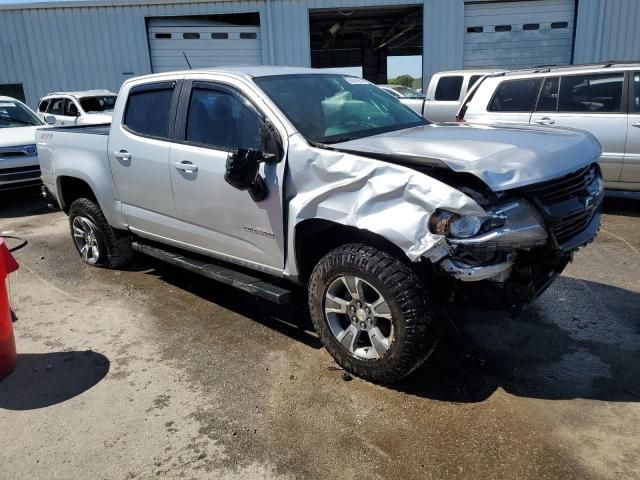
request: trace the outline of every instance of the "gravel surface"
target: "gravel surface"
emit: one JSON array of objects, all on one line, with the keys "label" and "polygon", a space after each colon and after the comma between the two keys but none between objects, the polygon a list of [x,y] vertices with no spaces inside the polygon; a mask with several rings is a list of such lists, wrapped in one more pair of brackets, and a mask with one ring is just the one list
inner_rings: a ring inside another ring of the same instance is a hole
[{"label": "gravel surface", "polygon": [[494,312],[456,311],[445,325],[446,337],[430,361],[394,388],[376,386],[344,374],[320,346],[304,312],[272,306],[243,293],[140,256],[128,270],[104,270],[83,265],[73,247],[65,214],[47,210],[34,192],[0,197],[0,231],[26,238],[30,244],[16,253],[21,269],[10,277],[10,296],[18,321],[14,324],[19,352],[18,369],[0,384],[0,479],[265,478],[317,479],[544,478],[637,478],[640,471],[640,212],[640,196],[607,196],[603,226],[596,242],[583,249],[555,284],[518,318]]}]

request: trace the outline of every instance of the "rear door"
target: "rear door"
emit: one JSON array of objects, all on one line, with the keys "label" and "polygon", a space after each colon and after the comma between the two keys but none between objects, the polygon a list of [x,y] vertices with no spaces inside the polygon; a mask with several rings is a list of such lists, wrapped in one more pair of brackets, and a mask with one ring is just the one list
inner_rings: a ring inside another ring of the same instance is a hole
[{"label": "rear door", "polygon": [[124,111],[115,113],[122,121],[114,121],[110,132],[108,152],[111,169],[124,214],[132,229],[159,236],[170,236],[175,222],[175,211],[173,203],[169,171],[169,153],[172,141],[175,112],[180,82],[173,80],[167,80],[133,86],[128,92],[122,92],[127,99]]},{"label": "rear door", "polygon": [[245,93],[228,84],[196,80],[186,83],[180,102],[176,132],[176,142],[170,151],[170,173],[176,212],[180,225],[177,238],[182,243],[217,254],[223,258],[240,263],[271,267],[281,272],[284,265],[284,252],[282,191],[285,162],[262,165],[260,170],[269,190],[267,198],[259,202],[254,201],[248,192],[231,187],[224,179],[227,156],[239,149],[260,149],[260,129],[264,115],[248,98]]},{"label": "rear door", "polygon": [[535,111],[531,118],[531,123],[549,126],[578,128],[592,133],[603,145],[603,152],[599,162],[606,182],[619,182],[624,156],[627,130],[626,96],[624,92],[624,72],[606,72],[604,73],[589,73],[546,78],[542,88],[539,101]]},{"label": "rear door", "polygon": [[625,182],[637,183],[633,190],[640,190],[640,72],[629,72],[629,109],[627,139],[623,166],[620,181]]}]

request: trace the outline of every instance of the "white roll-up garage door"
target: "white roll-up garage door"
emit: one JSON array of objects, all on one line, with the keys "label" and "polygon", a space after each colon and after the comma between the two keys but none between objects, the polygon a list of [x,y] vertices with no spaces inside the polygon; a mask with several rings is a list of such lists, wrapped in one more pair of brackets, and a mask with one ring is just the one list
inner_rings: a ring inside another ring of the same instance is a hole
[{"label": "white roll-up garage door", "polygon": [[527,1],[489,2],[465,3],[464,64],[465,68],[490,67],[505,69],[523,68],[541,65],[562,65],[570,63],[573,40],[575,0],[531,0]]},{"label": "white roll-up garage door", "polygon": [[153,73],[189,69],[188,62],[192,68],[221,66],[226,65],[258,65],[263,63],[260,26],[241,26],[207,20],[196,20],[192,18],[166,17],[150,19],[148,25],[148,34],[152,69]]}]

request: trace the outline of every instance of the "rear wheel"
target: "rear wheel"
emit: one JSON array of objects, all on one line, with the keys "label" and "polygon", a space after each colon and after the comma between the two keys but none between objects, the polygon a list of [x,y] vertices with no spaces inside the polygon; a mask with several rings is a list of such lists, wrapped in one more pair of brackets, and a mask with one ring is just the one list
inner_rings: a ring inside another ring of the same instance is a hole
[{"label": "rear wheel", "polygon": [[437,342],[434,310],[423,285],[422,280],[411,267],[392,255],[376,248],[358,244],[349,244],[338,248],[326,255],[313,270],[309,285],[309,303],[312,319],[324,345],[339,365],[351,373],[374,382],[387,383],[399,380],[410,373],[423,363],[433,350]]},{"label": "rear wheel", "polygon": [[94,201],[86,198],[79,198],[72,203],[69,210],[69,221],[71,234],[77,250],[83,261],[91,265],[113,268],[121,267],[130,261],[133,254],[130,235],[126,232],[114,229],[109,225],[100,208]]}]

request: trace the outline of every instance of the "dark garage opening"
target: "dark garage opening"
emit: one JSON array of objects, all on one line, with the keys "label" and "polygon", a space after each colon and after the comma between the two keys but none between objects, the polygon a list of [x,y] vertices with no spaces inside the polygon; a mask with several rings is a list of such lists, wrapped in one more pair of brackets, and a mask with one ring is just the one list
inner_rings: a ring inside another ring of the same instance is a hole
[{"label": "dark garage opening", "polygon": [[362,67],[362,76],[373,83],[382,84],[387,83],[387,57],[396,56],[421,56],[423,49],[423,18],[421,5],[332,9],[312,9],[309,14],[310,29],[311,63],[313,68]]}]

